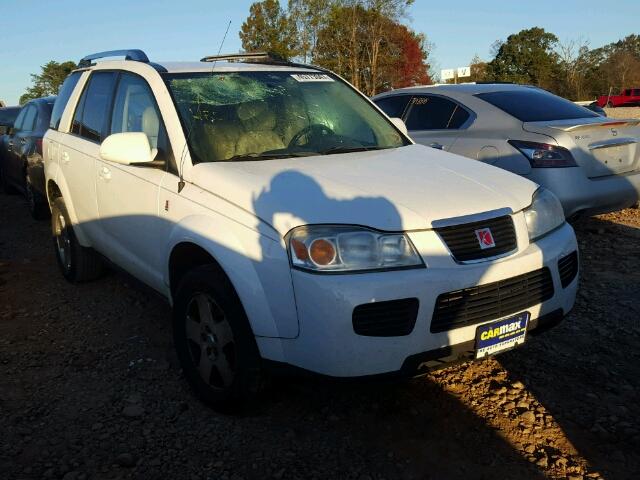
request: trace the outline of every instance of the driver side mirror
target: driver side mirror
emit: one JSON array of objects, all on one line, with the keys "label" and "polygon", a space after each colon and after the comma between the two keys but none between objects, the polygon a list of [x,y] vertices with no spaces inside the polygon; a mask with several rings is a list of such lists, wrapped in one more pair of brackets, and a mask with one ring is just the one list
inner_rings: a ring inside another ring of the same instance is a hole
[{"label": "driver side mirror", "polygon": [[406,125],[402,119],[397,117],[393,117],[389,119],[391,120],[391,122],[403,133],[408,136],[408,131]]},{"label": "driver side mirror", "polygon": [[113,134],[107,137],[102,143],[100,150],[100,155],[102,159],[115,163],[126,165],[139,164],[144,164],[153,162],[158,152],[156,148],[151,148],[147,135],[141,132],[127,132]]}]

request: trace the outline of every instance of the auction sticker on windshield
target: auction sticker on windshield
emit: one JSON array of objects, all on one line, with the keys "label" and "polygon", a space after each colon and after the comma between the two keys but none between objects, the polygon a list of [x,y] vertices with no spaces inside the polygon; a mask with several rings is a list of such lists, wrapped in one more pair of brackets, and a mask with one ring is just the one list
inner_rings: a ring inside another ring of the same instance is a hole
[{"label": "auction sticker on windshield", "polygon": [[291,77],[300,82],[332,82],[334,81],[329,75],[325,74],[291,74]]},{"label": "auction sticker on windshield", "polygon": [[480,358],[498,353],[513,348],[518,345],[524,343],[526,334],[527,327],[530,316],[529,312],[523,312],[523,313],[478,327],[476,331],[476,358]]}]

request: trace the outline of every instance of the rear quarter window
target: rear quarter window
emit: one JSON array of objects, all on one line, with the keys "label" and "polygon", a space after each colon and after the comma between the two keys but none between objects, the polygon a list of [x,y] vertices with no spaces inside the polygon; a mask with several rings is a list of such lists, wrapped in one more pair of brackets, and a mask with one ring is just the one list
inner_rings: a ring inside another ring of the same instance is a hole
[{"label": "rear quarter window", "polygon": [[55,130],[59,128],[60,121],[67,104],[74,89],[78,82],[82,72],[74,72],[66,78],[61,87],[52,109],[49,127]]},{"label": "rear quarter window", "polygon": [[595,113],[570,101],[552,94],[543,90],[531,88],[523,88],[516,90],[491,92],[476,94],[475,96],[502,110],[508,114],[523,122],[528,122],[562,120],[599,117]]}]

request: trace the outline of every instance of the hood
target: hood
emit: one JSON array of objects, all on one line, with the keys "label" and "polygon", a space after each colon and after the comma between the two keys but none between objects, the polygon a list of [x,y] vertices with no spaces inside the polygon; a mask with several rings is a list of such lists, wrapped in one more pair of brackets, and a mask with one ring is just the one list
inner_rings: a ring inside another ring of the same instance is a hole
[{"label": "hood", "polygon": [[420,145],[411,145],[394,149],[297,158],[256,161],[201,163],[192,168],[191,175],[194,184],[254,214],[272,226],[283,236],[295,226],[310,224],[355,224],[388,231],[429,229],[435,221],[506,208],[517,211],[529,205],[537,186],[524,178],[480,162]]}]

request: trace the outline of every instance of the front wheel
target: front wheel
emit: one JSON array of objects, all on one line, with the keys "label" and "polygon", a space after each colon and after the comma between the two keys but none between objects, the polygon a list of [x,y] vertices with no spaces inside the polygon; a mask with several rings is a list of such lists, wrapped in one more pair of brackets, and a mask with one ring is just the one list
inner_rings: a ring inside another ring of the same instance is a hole
[{"label": "front wheel", "polygon": [[259,392],[262,386],[261,362],[254,336],[243,308],[229,280],[213,265],[205,265],[194,269],[185,275],[174,297],[173,320],[173,333],[175,346],[185,377],[200,399],[217,410],[225,412],[238,411]]},{"label": "front wheel", "polygon": [[63,276],[69,281],[73,283],[85,282],[99,277],[102,274],[104,266],[102,259],[93,249],[85,247],[79,244],[76,237],[63,199],[60,197],[54,200],[51,210],[52,230],[56,257]]}]

